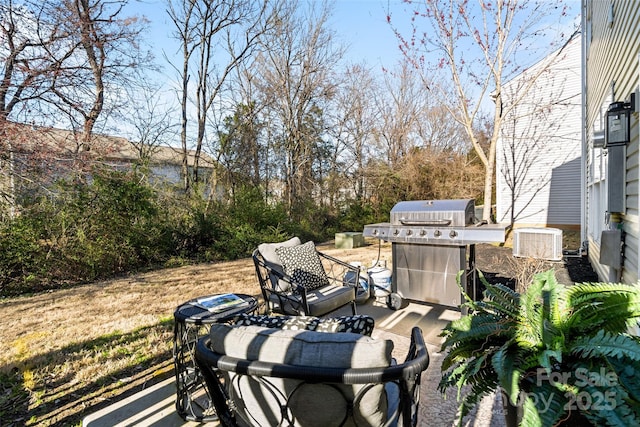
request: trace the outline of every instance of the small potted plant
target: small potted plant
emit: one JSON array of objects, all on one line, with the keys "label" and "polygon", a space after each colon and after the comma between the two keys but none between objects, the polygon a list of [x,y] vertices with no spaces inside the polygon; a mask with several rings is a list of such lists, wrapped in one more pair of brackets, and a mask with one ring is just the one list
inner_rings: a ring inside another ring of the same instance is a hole
[{"label": "small potted plant", "polygon": [[576,425],[640,426],[640,339],[629,332],[640,316],[640,287],[630,285],[606,283],[589,283],[567,286],[557,283],[553,270],[536,275],[526,290],[521,294],[504,285],[493,285],[480,277],[486,288],[483,300],[475,301],[465,295],[467,314],[448,323],[441,334],[445,339],[441,351],[445,352],[439,389],[443,393],[448,387],[458,387],[458,400],[464,393],[459,412],[459,426],[472,408],[486,395],[501,392],[506,411],[507,425],[534,426]]}]

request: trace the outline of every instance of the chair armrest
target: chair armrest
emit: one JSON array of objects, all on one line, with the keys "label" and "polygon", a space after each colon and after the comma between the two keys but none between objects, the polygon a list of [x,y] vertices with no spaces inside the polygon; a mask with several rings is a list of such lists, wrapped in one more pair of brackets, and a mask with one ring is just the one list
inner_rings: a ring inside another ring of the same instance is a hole
[{"label": "chair armrest", "polygon": [[[292,277],[268,264],[257,249],[252,254],[255,269],[263,297],[268,306],[271,295],[275,295],[280,302],[280,306],[284,306],[286,301],[291,307],[299,307],[299,311],[309,312],[309,308],[307,302],[307,291],[305,287],[294,281]],[[282,291],[275,288],[272,282],[271,276],[276,277],[278,282],[282,281],[288,284],[290,289],[286,291]]]},{"label": "chair armrest", "polygon": [[266,262],[258,250],[255,250],[252,256],[260,284],[261,288],[265,288],[272,293],[282,295],[286,295],[290,292],[279,291],[273,287],[270,280],[270,276],[272,275],[289,284],[293,292],[302,293],[306,291],[306,288],[300,284],[294,281],[294,279],[283,271],[274,268]]},{"label": "chair armrest", "polygon": [[356,287],[358,282],[357,280],[350,282],[346,282],[344,279],[348,272],[353,273],[357,278],[361,273],[361,268],[353,265],[322,252],[318,251],[318,253],[325,269],[325,272],[330,281],[332,281],[334,285],[343,284],[341,285]]}]

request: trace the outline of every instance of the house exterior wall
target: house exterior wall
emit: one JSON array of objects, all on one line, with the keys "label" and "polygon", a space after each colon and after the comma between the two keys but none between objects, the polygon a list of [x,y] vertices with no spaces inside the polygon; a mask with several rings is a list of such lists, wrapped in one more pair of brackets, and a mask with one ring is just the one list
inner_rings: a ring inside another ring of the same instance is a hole
[{"label": "house exterior wall", "polygon": [[[588,250],[590,261],[601,280],[637,283],[639,274],[638,250],[640,233],[638,170],[639,158],[638,113],[632,113],[630,123],[630,142],[626,145],[619,161],[612,161],[615,157],[611,148],[600,148],[594,143],[598,134],[605,130],[606,112],[610,103],[616,101],[630,101],[630,95],[637,90],[639,82],[640,24],[640,2],[633,0],[583,0],[582,5],[584,36],[583,40],[585,122],[586,186],[586,206]],[[600,262],[603,249],[603,230],[622,229],[624,238],[622,268],[615,268]],[[615,188],[614,192],[623,191],[624,212],[607,213],[610,192],[606,184],[611,181],[610,174],[620,170],[623,174],[624,189]]]},{"label": "house exterior wall", "polygon": [[[518,102],[506,116],[501,138],[497,146],[496,165],[496,218],[498,222],[511,224],[516,227],[527,226],[548,226],[569,229],[580,229],[581,219],[581,42],[578,34],[563,47],[503,86],[503,102],[508,109],[510,102]],[[516,101],[529,81],[540,72],[535,83],[521,100]]]}]

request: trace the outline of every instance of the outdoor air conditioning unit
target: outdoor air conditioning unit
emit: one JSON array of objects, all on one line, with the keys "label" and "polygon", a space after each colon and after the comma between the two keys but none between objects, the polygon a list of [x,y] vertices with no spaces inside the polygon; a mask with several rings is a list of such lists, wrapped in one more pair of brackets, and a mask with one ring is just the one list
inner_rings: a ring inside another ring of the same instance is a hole
[{"label": "outdoor air conditioning unit", "polygon": [[514,230],[513,245],[513,256],[559,261],[562,259],[562,231],[554,228],[519,228]]}]

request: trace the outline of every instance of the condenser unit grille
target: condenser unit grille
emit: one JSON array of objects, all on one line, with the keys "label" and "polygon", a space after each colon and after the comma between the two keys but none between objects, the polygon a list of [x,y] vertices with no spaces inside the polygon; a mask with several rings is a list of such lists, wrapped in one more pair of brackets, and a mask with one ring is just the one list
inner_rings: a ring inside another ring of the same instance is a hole
[{"label": "condenser unit grille", "polygon": [[513,255],[517,257],[527,257],[531,258],[558,261],[562,259],[562,231],[554,228],[522,228],[514,230],[513,247]]}]

